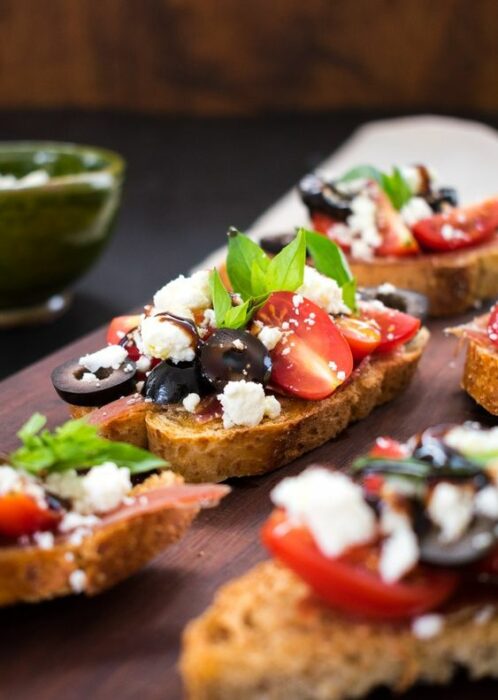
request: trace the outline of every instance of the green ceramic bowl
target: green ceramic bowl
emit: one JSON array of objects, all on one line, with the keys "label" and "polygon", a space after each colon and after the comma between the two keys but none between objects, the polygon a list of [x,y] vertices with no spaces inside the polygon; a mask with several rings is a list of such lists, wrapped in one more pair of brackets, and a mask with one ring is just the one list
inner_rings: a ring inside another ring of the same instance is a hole
[{"label": "green ceramic bowl", "polygon": [[99,148],[65,143],[39,142],[0,142],[0,327],[39,320],[61,312],[70,298],[69,287],[77,279],[96,261],[108,240],[119,205],[125,165],[124,160],[116,153]]}]

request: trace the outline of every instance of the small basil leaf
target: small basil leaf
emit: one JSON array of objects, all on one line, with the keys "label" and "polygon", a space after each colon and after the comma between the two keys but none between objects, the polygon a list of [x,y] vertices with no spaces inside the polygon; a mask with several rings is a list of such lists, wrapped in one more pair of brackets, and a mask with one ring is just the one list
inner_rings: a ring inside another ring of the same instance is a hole
[{"label": "small basil leaf", "polygon": [[270,264],[270,260],[264,251],[256,243],[236,229],[231,228],[229,232],[227,263],[227,272],[234,291],[240,294],[244,300],[254,296],[251,284],[251,276],[253,264],[256,261],[260,268],[265,272]]},{"label": "small basil leaf", "polygon": [[382,174],[379,170],[372,166],[366,165],[362,165],[353,168],[346,172],[339,180],[345,182],[354,180],[359,179],[365,179],[374,180],[381,183]]},{"label": "small basil leaf", "polygon": [[388,196],[391,202],[396,209],[399,210],[407,203],[412,196],[412,191],[408,183],[403,176],[399,168],[394,167],[391,175],[384,173],[383,172],[380,184]]},{"label": "small basil leaf", "polygon": [[267,276],[261,268],[256,260],[254,260],[252,265],[251,272],[251,282],[252,296],[257,297],[263,295],[267,293]]},{"label": "small basil leaf", "polygon": [[315,232],[306,230],[306,241],[308,250],[317,270],[322,274],[335,280],[341,288],[344,302],[352,311],[356,311],[356,281],[353,276],[346,258],[340,247],[335,243],[326,237]]},{"label": "small basil leaf", "polygon": [[21,428],[18,432],[17,435],[23,442],[36,435],[45,425],[47,421],[46,417],[39,413],[34,413],[28,420]]},{"label": "small basil leaf", "polygon": [[231,308],[226,314],[224,322],[224,327],[235,329],[243,327],[246,325],[253,310],[250,300],[247,300],[242,304]]},{"label": "small basil leaf", "polygon": [[226,314],[232,306],[232,301],[230,295],[224,286],[218,271],[215,267],[212,271],[209,279],[212,298],[216,321],[216,324],[221,328],[225,318]]},{"label": "small basil leaf", "polygon": [[356,295],[357,286],[356,281],[354,278],[344,283],[341,288],[343,300],[350,310],[354,312],[357,308]]},{"label": "small basil leaf", "polygon": [[303,284],[305,263],[306,263],[306,232],[301,228],[293,241],[283,248],[271,261],[267,270],[267,287],[268,291],[295,291]]}]

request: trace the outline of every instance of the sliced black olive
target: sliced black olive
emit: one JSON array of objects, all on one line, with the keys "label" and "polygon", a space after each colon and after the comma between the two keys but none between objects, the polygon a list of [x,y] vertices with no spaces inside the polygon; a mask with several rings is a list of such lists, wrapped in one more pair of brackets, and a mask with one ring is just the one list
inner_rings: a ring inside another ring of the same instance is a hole
[{"label": "sliced black olive", "polygon": [[247,332],[230,329],[219,329],[214,332],[203,345],[200,352],[200,359],[203,376],[218,390],[222,390],[229,381],[247,380],[265,384],[269,381],[272,365],[270,356],[266,346],[254,336]]},{"label": "sliced black olive", "polygon": [[284,247],[294,240],[296,233],[284,233],[278,234],[271,236],[271,235],[261,238],[259,242],[261,247],[268,253],[275,255],[279,253]]},{"label": "sliced black olive", "polygon": [[441,424],[427,429],[419,435],[411,457],[425,462],[431,466],[430,478],[436,480],[440,478],[463,479],[472,479],[477,487],[481,488],[489,483],[489,479],[480,465],[473,462],[446,444],[444,438],[447,432],[453,428],[454,424]]},{"label": "sliced black olive", "polygon": [[367,301],[378,300],[387,306],[409,314],[425,321],[428,313],[428,300],[426,296],[414,291],[397,288],[392,291],[382,291],[382,285],[379,287],[364,287],[359,290],[360,295],[362,299]]},{"label": "sliced black olive", "polygon": [[458,206],[458,197],[457,192],[454,188],[446,187],[442,187],[425,195],[425,199],[433,211],[437,213],[442,211],[445,205],[449,205],[454,207]]},{"label": "sliced black olive", "polygon": [[322,212],[331,216],[334,220],[344,222],[351,214],[351,201],[354,194],[347,194],[340,190],[334,182],[327,183],[321,178],[314,174],[308,174],[300,182],[298,186],[299,193],[304,204],[307,206],[311,213],[316,212]]},{"label": "sliced black olive", "polygon": [[53,370],[51,377],[54,388],[62,399],[68,403],[80,406],[101,406],[125,395],[132,393],[135,389],[135,381],[136,367],[134,362],[126,360],[119,369],[101,368],[94,373],[95,379],[83,375],[91,375],[78,361],[73,359],[66,362]]},{"label": "sliced black olive", "polygon": [[427,532],[420,536],[420,560],[428,564],[447,567],[463,566],[479,560],[485,556],[496,544],[497,539],[494,530],[494,524],[491,520],[484,518],[477,518],[465,534],[458,540],[452,543],[442,542],[439,536],[439,531],[433,527]]},{"label": "sliced black olive", "polygon": [[174,364],[168,360],[162,361],[148,374],[143,390],[145,397],[160,405],[178,403],[191,393],[196,393],[202,396],[209,392],[209,386],[202,376],[198,360],[194,359],[190,362],[181,362]]}]

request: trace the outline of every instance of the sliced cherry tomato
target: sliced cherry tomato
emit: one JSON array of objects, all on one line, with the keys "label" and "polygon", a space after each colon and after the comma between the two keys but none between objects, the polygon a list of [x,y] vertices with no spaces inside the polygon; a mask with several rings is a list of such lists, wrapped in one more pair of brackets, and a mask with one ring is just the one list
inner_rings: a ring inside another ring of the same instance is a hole
[{"label": "sliced cherry tomato", "polygon": [[409,451],[406,445],[404,445],[396,440],[389,437],[378,437],[373,448],[369,452],[369,456],[376,458],[396,459],[405,458],[409,455]]},{"label": "sliced cherry tomato", "polygon": [[421,325],[420,320],[408,314],[384,306],[375,300],[374,302],[360,302],[360,314],[362,318],[372,320],[376,322],[380,330],[382,337],[380,345],[377,348],[377,352],[387,352],[402,344],[407,342],[416,335]]},{"label": "sliced cherry tomato", "polygon": [[110,344],[120,344],[124,345],[128,353],[129,359],[135,362],[140,358],[140,353],[133,339],[127,335],[136,328],[140,322],[140,315],[118,316],[112,320],[108,328],[106,340]]},{"label": "sliced cherry tomato", "polygon": [[340,234],[344,231],[344,224],[335,220],[330,216],[321,212],[314,212],[311,216],[314,231],[320,233],[329,238],[340,246],[345,253],[350,253],[350,244],[344,240],[344,236]]},{"label": "sliced cherry tomato", "polygon": [[353,357],[348,344],[339,330],[326,312],[311,301],[289,292],[276,292],[271,295],[266,303],[257,313],[255,318],[267,325],[280,328],[284,335],[282,339],[271,352],[272,364],[271,382],[291,395],[311,400],[319,400],[328,396],[349,377],[353,368]]},{"label": "sliced cherry tomato", "polygon": [[289,526],[284,513],[278,511],[267,521],[262,533],[263,543],[273,554],[302,578],[318,596],[331,605],[348,613],[377,618],[402,618],[420,614],[436,608],[449,598],[460,580],[457,574],[439,569],[435,570],[420,565],[401,581],[391,584],[384,583],[377,572],[378,548],[374,545],[355,548],[338,558],[327,558],[319,551],[307,529]]},{"label": "sliced cherry tomato", "polygon": [[498,347],[498,304],[495,304],[492,308],[490,314],[487,326],[487,334],[489,339],[494,346]]},{"label": "sliced cherry tomato", "polygon": [[367,474],[363,477],[361,482],[364,489],[368,494],[375,495],[379,495],[385,482],[385,480],[383,476],[379,474],[371,474]]},{"label": "sliced cherry tomato", "polygon": [[382,239],[381,245],[375,250],[375,254],[379,256],[391,256],[402,257],[417,254],[420,250],[417,242],[409,229],[404,222],[398,211],[396,211],[385,192],[378,186],[375,195],[377,206],[377,226]]},{"label": "sliced cherry tomato", "polygon": [[61,514],[56,511],[42,507],[29,495],[21,492],[6,494],[0,497],[0,535],[9,538],[17,538],[23,535],[29,535],[39,531],[54,529],[61,518]]},{"label": "sliced cherry tomato", "polygon": [[464,248],[478,244],[491,237],[498,230],[498,197],[484,201],[477,205],[449,209],[448,211],[417,222],[412,229],[414,235],[422,247],[430,251],[449,251]]},{"label": "sliced cherry tomato", "polygon": [[344,316],[335,319],[336,324],[347,341],[351,349],[354,360],[358,362],[368,355],[373,353],[381,343],[382,339],[381,331],[375,322],[352,317]]}]

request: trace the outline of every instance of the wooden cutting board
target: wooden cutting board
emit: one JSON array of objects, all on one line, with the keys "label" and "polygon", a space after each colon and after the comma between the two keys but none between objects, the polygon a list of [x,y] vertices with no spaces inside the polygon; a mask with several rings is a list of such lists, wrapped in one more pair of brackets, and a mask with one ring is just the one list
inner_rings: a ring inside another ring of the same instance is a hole
[{"label": "wooden cutting board", "polygon": [[[442,332],[448,321],[437,321],[429,324],[433,336],[413,382],[403,396],[374,412],[370,417],[351,427],[335,440],[268,476],[234,481],[233,491],[217,509],[203,512],[184,539],[131,579],[97,598],[72,597],[42,604],[21,606],[1,611],[0,698],[29,700],[107,698],[165,698],[175,700],[182,697],[181,683],[176,668],[182,631],[187,621],[200,613],[210,602],[217,588],[229,579],[242,573],[266,556],[258,537],[260,527],[271,508],[267,493],[284,475],[296,474],[312,462],[328,462],[341,468],[367,449],[377,435],[388,434],[404,439],[432,424],[476,420],[488,425],[497,423],[459,389],[463,357],[456,355],[456,340],[445,338]],[[16,446],[15,431],[35,410],[45,413],[53,426],[67,418],[67,408],[54,393],[49,379],[52,368],[63,361],[104,345],[104,331],[97,331],[1,383],[0,448],[5,451]],[[462,677],[457,679],[449,689],[419,688],[405,695],[404,700],[432,700],[446,698],[466,700],[479,694],[480,700],[496,699],[498,683],[490,681],[471,684]],[[383,690],[370,697],[377,699],[390,697]],[[452,320],[453,324],[469,319],[471,315]]]}]

